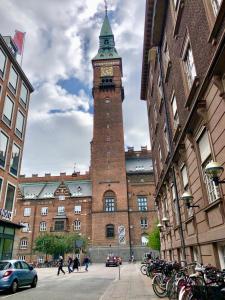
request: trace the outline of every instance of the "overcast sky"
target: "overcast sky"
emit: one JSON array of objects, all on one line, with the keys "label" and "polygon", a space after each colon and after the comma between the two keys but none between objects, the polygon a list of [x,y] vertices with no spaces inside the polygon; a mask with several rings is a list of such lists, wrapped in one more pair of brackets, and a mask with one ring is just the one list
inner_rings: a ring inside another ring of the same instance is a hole
[{"label": "overcast sky", "polygon": [[[45,173],[58,174],[64,171],[71,175],[76,162],[76,169],[83,173],[89,169],[90,161],[90,142],[92,138],[93,114],[93,100],[91,95],[92,81],[92,70],[91,59],[96,55],[98,48],[98,38],[104,16],[104,0],[1,0],[0,21],[0,34],[5,35],[14,35],[15,29],[26,32],[26,37],[23,61],[23,68],[27,76],[35,88],[35,92],[32,94],[28,119],[21,173],[30,176],[33,172],[41,175]],[[146,103],[140,100],[140,88],[144,22],[145,0],[132,1],[128,0],[109,0],[109,14],[112,28],[115,38],[117,50],[123,59],[123,82],[125,90],[125,99],[123,103],[123,109],[125,140],[125,146],[134,146],[136,150],[143,146],[149,144]]]}]

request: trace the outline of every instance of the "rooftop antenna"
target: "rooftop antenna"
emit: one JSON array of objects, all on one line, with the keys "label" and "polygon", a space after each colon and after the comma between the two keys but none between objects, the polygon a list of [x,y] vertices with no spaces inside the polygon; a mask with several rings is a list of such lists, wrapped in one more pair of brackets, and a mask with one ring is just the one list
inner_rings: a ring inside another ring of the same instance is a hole
[{"label": "rooftop antenna", "polygon": [[104,0],[105,4],[105,13],[107,16],[108,8],[107,0]]}]

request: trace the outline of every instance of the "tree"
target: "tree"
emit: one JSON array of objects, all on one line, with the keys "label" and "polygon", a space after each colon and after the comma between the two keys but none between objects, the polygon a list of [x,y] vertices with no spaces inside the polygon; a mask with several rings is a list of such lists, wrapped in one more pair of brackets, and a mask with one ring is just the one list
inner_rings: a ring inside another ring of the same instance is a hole
[{"label": "tree", "polygon": [[55,255],[59,254],[63,255],[67,253],[73,252],[75,249],[75,244],[76,240],[82,240],[82,249],[86,249],[87,239],[77,234],[58,235],[48,234],[49,233],[42,235],[38,236],[35,240],[35,245],[34,250],[38,252],[45,253],[47,257],[47,255]]},{"label": "tree", "polygon": [[148,239],[148,247],[149,247],[154,250],[160,251],[160,232],[158,227],[157,226],[157,222],[156,224],[155,222],[154,227],[151,233],[149,234]]}]

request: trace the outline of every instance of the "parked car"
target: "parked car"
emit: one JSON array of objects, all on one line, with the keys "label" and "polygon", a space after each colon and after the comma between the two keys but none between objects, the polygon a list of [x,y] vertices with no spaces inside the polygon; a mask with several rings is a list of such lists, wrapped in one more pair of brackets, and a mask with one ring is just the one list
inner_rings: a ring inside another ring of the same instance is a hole
[{"label": "parked car", "polygon": [[19,287],[26,286],[30,285],[33,288],[35,288],[37,284],[38,278],[37,273],[32,266],[31,266],[24,261],[20,260],[1,260],[0,263],[0,290],[11,290],[12,293],[15,293],[18,289]]},{"label": "parked car", "polygon": [[122,264],[122,260],[121,257],[117,256],[108,256],[106,260],[106,267],[112,266],[116,266],[116,267]]}]

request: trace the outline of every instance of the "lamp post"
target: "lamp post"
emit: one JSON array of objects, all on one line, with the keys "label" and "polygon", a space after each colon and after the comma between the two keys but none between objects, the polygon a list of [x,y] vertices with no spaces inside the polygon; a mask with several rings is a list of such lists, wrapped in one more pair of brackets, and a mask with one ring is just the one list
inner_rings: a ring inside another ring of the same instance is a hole
[{"label": "lamp post", "polygon": [[216,186],[220,186],[218,185],[221,184],[225,183],[225,179],[223,180],[221,180],[219,179],[222,174],[224,170],[224,168],[220,163],[213,161],[209,163],[208,163],[205,169],[205,172],[208,177],[213,181]]}]

